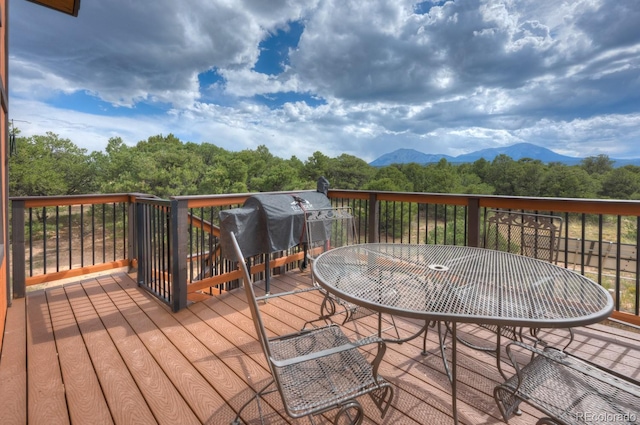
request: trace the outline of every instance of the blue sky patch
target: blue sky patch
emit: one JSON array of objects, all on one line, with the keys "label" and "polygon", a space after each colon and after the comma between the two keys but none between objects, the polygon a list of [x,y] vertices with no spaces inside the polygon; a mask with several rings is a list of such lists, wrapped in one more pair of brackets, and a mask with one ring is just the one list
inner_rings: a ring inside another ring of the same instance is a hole
[{"label": "blue sky patch", "polygon": [[71,110],[91,114],[107,116],[127,117],[133,114],[147,115],[162,114],[171,106],[163,103],[157,103],[137,102],[134,107],[119,106],[115,106],[98,98],[90,94],[86,91],[77,91],[71,94],[60,93],[46,103],[57,108]]},{"label": "blue sky patch", "polygon": [[284,71],[284,65],[289,65],[289,49],[297,47],[300,38],[304,29],[304,24],[300,21],[289,22],[287,30],[278,29],[276,33],[271,35],[259,44],[260,54],[258,60],[253,68],[257,72],[269,75],[277,75]]},{"label": "blue sky patch", "polygon": [[200,97],[199,101],[204,102],[222,105],[230,105],[229,99],[224,95],[224,86],[226,82],[225,78],[219,74],[218,69],[214,68],[198,75]]},{"label": "blue sky patch", "polygon": [[432,7],[443,6],[447,2],[444,0],[440,1],[436,1],[426,0],[428,1],[423,1],[415,4],[414,8],[414,12],[417,14],[428,14],[430,11]]},{"label": "blue sky patch", "polygon": [[201,88],[207,88],[217,83],[224,83],[224,78],[219,74],[217,69],[214,68],[198,75],[199,84]]},{"label": "blue sky patch", "polygon": [[277,109],[284,105],[285,103],[304,102],[311,107],[316,107],[327,103],[325,100],[307,93],[287,92],[281,92],[279,93],[272,93],[254,96],[254,99],[260,103],[265,105],[272,109]]}]

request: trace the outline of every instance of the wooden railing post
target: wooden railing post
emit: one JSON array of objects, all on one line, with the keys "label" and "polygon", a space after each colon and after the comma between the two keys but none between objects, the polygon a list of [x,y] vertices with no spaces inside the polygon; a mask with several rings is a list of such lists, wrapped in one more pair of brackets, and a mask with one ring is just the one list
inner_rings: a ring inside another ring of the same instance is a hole
[{"label": "wooden railing post", "polygon": [[13,289],[13,298],[24,298],[26,290],[26,274],[25,227],[25,200],[13,200],[12,205],[12,259]]},{"label": "wooden railing post", "polygon": [[135,270],[134,263],[138,256],[137,253],[137,242],[136,238],[137,232],[136,233],[138,219],[137,218],[138,214],[136,211],[136,196],[130,196],[129,198],[127,214],[127,251],[128,271],[131,272]]},{"label": "wooden railing post", "polygon": [[369,196],[368,225],[369,229],[368,242],[375,243],[379,242],[379,235],[378,231],[379,227],[379,203],[376,193],[371,193]]},{"label": "wooden railing post", "polygon": [[136,226],[135,231],[138,242],[136,245],[136,257],[138,265],[138,275],[137,280],[138,286],[142,286],[146,285],[147,277],[147,258],[144,251],[146,237],[145,234],[145,230],[147,226],[146,212],[149,207],[145,204],[137,202],[133,204],[135,209],[136,221]]},{"label": "wooden railing post", "polygon": [[170,259],[172,267],[172,279],[171,283],[172,299],[171,305],[174,312],[187,307],[187,253],[188,242],[187,238],[188,234],[188,200],[171,200],[171,201],[171,247],[170,247],[172,258]]},{"label": "wooden railing post", "polygon": [[467,216],[468,236],[468,246],[477,247],[481,247],[480,240],[480,199],[471,197],[468,200]]}]

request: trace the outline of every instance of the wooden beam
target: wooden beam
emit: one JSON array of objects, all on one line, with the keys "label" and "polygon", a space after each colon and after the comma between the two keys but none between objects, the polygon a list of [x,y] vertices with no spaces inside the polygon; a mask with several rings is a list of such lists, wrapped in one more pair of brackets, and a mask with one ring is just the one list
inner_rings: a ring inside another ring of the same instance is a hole
[{"label": "wooden beam", "polygon": [[78,277],[87,274],[109,270],[128,266],[129,262],[125,259],[112,262],[99,264],[77,268],[65,271],[34,276],[25,278],[26,286],[30,286],[43,283],[51,282],[56,280],[74,277]]},{"label": "wooden beam", "polygon": [[34,3],[42,5],[61,12],[67,14],[77,17],[79,12],[80,4],[80,0],[27,0]]},{"label": "wooden beam", "polygon": [[640,326],[640,317],[630,313],[622,312],[618,311],[614,311],[610,317],[617,320],[635,325],[636,326]]}]

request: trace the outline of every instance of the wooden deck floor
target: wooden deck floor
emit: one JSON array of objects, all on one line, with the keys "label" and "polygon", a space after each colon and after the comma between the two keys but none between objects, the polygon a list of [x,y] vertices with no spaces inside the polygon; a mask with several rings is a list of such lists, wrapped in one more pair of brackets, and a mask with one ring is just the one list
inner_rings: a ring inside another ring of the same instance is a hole
[{"label": "wooden deck floor", "polygon": [[[229,424],[242,404],[252,396],[253,390],[267,382],[268,376],[243,293],[237,290],[191,305],[188,309],[175,313],[137,286],[127,274],[118,273],[31,293],[24,299],[15,300],[9,310],[0,367],[0,416],[2,424],[96,424],[101,423],[134,424]],[[399,345],[389,345],[381,373],[396,386],[394,404],[383,421],[367,397],[361,399],[367,412],[366,424],[452,424],[450,386],[443,369],[435,332],[430,332],[429,356],[421,356],[421,339]],[[492,397],[493,388],[499,381],[494,357],[459,346],[458,404],[461,423],[473,425],[503,423]],[[580,356],[640,379],[640,334],[599,324],[578,329],[572,351]],[[268,331],[279,334],[300,329],[306,320],[317,317],[320,293],[312,292],[273,300],[262,306]],[[285,418],[279,397],[273,393],[262,406],[265,423],[309,423],[305,420],[290,422]],[[273,293],[310,284],[308,273],[293,272],[272,279]],[[511,424],[533,424],[540,413],[523,405],[523,415],[510,420]],[[375,319],[366,318],[348,326],[348,332],[370,333]],[[242,415],[246,423],[260,423],[257,405],[253,403]],[[418,325],[401,319],[395,319],[402,331],[408,332]],[[480,332],[479,339],[489,336]],[[328,423],[325,417],[318,423]]]}]

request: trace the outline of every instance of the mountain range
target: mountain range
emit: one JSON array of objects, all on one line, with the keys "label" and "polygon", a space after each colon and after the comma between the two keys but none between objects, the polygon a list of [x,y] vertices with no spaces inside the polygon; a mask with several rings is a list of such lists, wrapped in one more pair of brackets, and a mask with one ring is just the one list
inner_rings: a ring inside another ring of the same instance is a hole
[{"label": "mountain range", "polygon": [[[546,163],[556,162],[568,165],[578,165],[584,158],[565,156],[554,152],[548,149],[529,143],[520,143],[511,146],[495,148],[484,149],[455,157],[441,154],[426,154],[413,149],[399,149],[381,156],[370,163],[371,166],[381,167],[396,164],[414,163],[423,164],[436,163],[444,158],[447,162],[454,163],[470,163],[482,158],[488,161],[492,161],[497,155],[504,154],[516,161],[523,158],[529,158]],[[640,158],[626,159],[620,159],[608,158],[614,162],[613,166],[616,167],[627,165],[635,165],[640,166]]]}]

